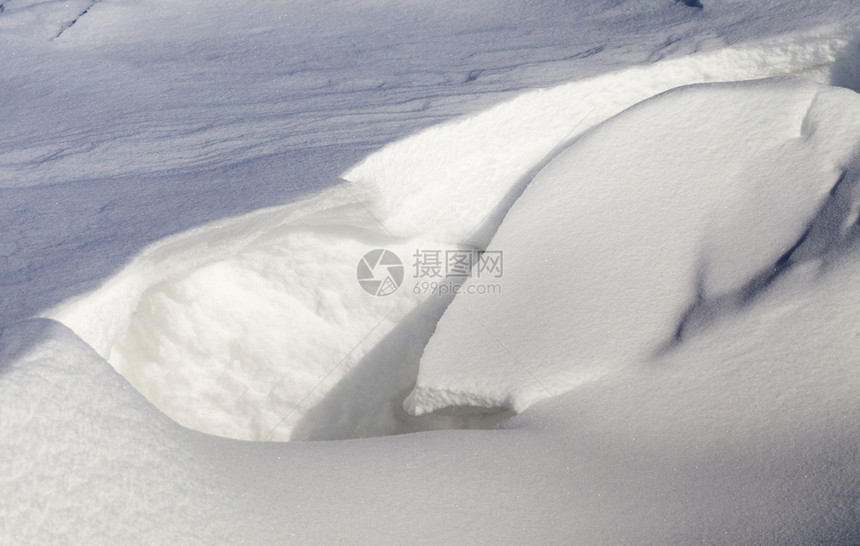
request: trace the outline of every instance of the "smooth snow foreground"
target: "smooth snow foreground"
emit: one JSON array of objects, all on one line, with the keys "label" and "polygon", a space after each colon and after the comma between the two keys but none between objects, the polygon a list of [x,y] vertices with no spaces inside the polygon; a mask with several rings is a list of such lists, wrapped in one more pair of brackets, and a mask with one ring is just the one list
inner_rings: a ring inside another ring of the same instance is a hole
[{"label": "smooth snow foreground", "polygon": [[[800,73],[823,80],[853,81],[856,57],[845,54],[849,35],[814,32],[804,38],[786,38],[653,64],[526,94],[479,115],[433,128],[375,153],[343,176],[352,182],[310,200],[222,222],[156,244],[98,291],[61,306],[45,315],[70,326],[159,408],[183,425],[212,434],[241,439],[339,439],[438,428],[487,426],[543,397],[565,391],[608,372],[619,361],[640,359],[669,341],[686,307],[696,296],[695,267],[703,266],[709,283],[742,282],[720,279],[738,267],[747,277],[759,272],[791,246],[838,176],[838,168],[854,145],[853,92],[820,90],[815,84],[763,83],[750,87],[676,93],[599,126],[603,140],[587,152],[577,152],[597,137],[579,138],[591,128],[645,98],[686,83]],[[420,375],[417,362],[451,296],[422,289],[415,252],[483,249],[510,205],[540,168],[568,145],[563,157],[578,153],[593,159],[569,165],[555,161],[537,176],[540,181],[556,169],[572,174],[551,196],[537,198],[561,206],[560,211],[516,213],[513,240],[492,246],[506,254],[505,276],[484,291],[501,290],[500,296],[462,297],[440,325],[440,341],[431,342]],[[373,248],[387,248],[401,257],[409,274],[399,292],[381,298],[367,294],[356,281],[356,263]],[[539,358],[548,375],[526,368],[495,334]],[[750,247],[727,257],[716,254],[736,244],[732,232]],[[473,305],[488,306],[483,319],[462,314]],[[444,333],[452,320],[463,341],[450,341]],[[436,414],[415,419],[401,408],[418,375],[417,387],[405,405],[411,414]],[[613,191],[619,174],[623,166],[630,185]],[[587,278],[576,273],[577,262],[593,267]],[[535,269],[536,264],[552,260],[555,270]],[[537,219],[555,227],[544,234]],[[448,356],[436,357],[438,347],[447,347]],[[486,316],[507,326],[497,330]],[[593,330],[606,323],[612,331]]]}]

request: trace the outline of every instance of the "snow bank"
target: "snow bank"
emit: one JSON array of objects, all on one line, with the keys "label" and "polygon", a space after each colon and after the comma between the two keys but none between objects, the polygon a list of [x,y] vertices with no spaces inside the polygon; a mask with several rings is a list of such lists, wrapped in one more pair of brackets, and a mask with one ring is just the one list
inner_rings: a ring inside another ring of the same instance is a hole
[{"label": "snow bank", "polygon": [[[416,388],[405,402],[409,411],[419,414],[456,406],[502,407],[520,411],[542,399],[555,396],[633,363],[647,361],[685,341],[688,336],[746,308],[791,268],[828,268],[833,248],[843,250],[850,230],[854,230],[860,199],[856,189],[860,173],[850,160],[860,147],[860,97],[855,92],[795,79],[775,79],[747,83],[709,84],[678,88],[633,107],[585,135],[544,168],[510,211],[488,249],[504,253],[505,267],[500,293],[489,298],[457,298],[442,318],[422,357]],[[750,330],[743,335],[765,345],[785,343]],[[851,352],[837,358],[854,359]]]},{"label": "snow bank", "polygon": [[[70,327],[162,410],[185,426],[214,434],[243,439],[345,438],[451,426],[482,426],[493,423],[509,409],[520,409],[544,395],[544,389],[514,396],[511,385],[522,383],[516,374],[488,389],[473,387],[487,378],[452,363],[436,376],[430,363],[408,407],[416,414],[465,405],[470,411],[416,421],[403,412],[400,404],[414,384],[421,352],[458,283],[451,281],[443,295],[421,288],[423,279],[412,257],[418,252],[483,249],[509,207],[538,170],[589,129],[634,104],[666,89],[690,82],[753,78],[767,74],[806,73],[824,81],[849,35],[820,32],[658,63],[526,94],[483,113],[436,127],[380,150],[344,175],[349,183],[302,202],[220,222],[156,243],[95,292],[65,303],[44,314]],[[747,105],[753,114],[744,125],[724,125],[726,114],[715,117],[709,99],[683,107],[710,113],[714,117],[679,119],[678,123],[700,122],[709,128],[694,135],[705,144],[690,143],[685,126],[664,127],[668,109],[647,118],[647,130],[674,134],[672,164],[700,162],[699,169],[717,171],[734,150],[703,163],[701,152],[744,134],[751,140],[775,119],[789,126],[744,153],[758,153],[787,139],[786,134],[819,135],[817,112],[834,100],[826,92],[810,107],[816,87],[799,85],[785,102],[782,88],[763,93],[783,109]],[[384,298],[368,295],[356,281],[356,266],[365,252],[384,247],[398,254],[408,274],[400,290]],[[810,214],[816,202],[803,192],[790,194],[771,232],[759,231],[761,241],[789,244],[798,219]],[[831,143],[818,135],[809,149],[793,143],[767,160],[747,154],[749,165],[794,177],[783,158],[813,156]],[[743,274],[723,270],[724,261],[708,266],[708,290],[725,291],[773,257],[754,255]],[[819,193],[828,191],[833,173],[811,160],[800,164],[811,179],[824,172]],[[632,128],[625,140],[632,151],[646,135]],[[734,243],[720,239],[715,226],[708,244],[718,249]],[[494,418],[468,417],[476,409],[498,413]],[[665,312],[680,314],[686,293]],[[482,294],[499,288],[483,284],[471,293]],[[693,247],[685,247],[665,261],[687,255]],[[418,402],[426,396],[441,398],[434,402]],[[438,393],[462,390],[462,397]],[[510,358],[503,350],[494,360]],[[503,302],[514,294],[491,300]]]}]

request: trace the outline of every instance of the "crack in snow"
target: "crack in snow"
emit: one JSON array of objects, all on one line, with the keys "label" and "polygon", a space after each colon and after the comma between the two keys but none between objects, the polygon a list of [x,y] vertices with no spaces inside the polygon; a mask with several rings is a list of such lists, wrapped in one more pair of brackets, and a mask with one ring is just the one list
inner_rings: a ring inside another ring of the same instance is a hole
[{"label": "crack in snow", "polygon": [[94,7],[98,0],[92,0],[88,6],[84,9],[73,19],[62,26],[59,31],[52,39],[57,39],[73,26],[85,15]]},{"label": "crack in snow", "polygon": [[860,207],[860,154],[849,167],[844,170],[832,187],[828,196],[797,240],[772,264],[754,276],[735,292],[710,298],[705,296],[703,267],[697,275],[694,300],[683,314],[671,338],[658,351],[658,355],[670,351],[688,339],[690,335],[705,329],[723,317],[748,306],[761,297],[780,279],[799,266],[812,262],[817,262],[819,271],[823,271],[846,254],[856,249],[860,240],[860,223],[857,218],[857,212]]}]

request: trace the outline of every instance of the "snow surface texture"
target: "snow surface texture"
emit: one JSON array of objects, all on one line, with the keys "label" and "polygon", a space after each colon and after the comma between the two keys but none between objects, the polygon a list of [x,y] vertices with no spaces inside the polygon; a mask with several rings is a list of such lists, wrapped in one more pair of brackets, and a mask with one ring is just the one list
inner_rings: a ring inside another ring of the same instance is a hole
[{"label": "snow surface texture", "polygon": [[[7,0],[0,15],[4,112],[0,144],[0,447],[0,543],[524,543],[860,543],[858,432],[856,221],[856,95],[818,83],[858,89],[858,47],[849,30],[860,18],[854,2],[712,3],[695,10],[674,2],[511,3],[510,9],[460,3],[300,3],[235,6],[196,2],[99,2],[93,5]],[[489,298],[458,296],[433,331],[449,299],[406,291],[376,299],[359,291],[354,267],[367,248],[387,247],[406,257],[416,247],[472,249],[491,242],[505,253],[504,291]],[[300,439],[351,437],[441,427],[484,427],[500,417],[486,411],[525,410],[491,430],[441,431],[339,442],[239,442],[188,430],[156,410],[111,364],[177,419],[235,436]],[[595,294],[608,297],[577,314],[578,284],[591,273],[580,260],[551,279],[526,275],[571,264],[569,253],[581,250],[603,268]],[[684,88],[635,104],[679,85],[786,75],[803,75],[819,84],[786,79]],[[499,105],[395,143],[350,168],[369,152],[426,126]],[[412,418],[398,407],[417,376],[419,383],[408,401],[416,412],[443,407],[439,416]],[[564,354],[572,374],[554,359],[573,334],[585,342]],[[582,248],[565,228],[598,231]],[[578,80],[499,104],[513,93]],[[606,261],[613,250],[641,265]],[[661,290],[640,297],[638,278]],[[674,192],[667,176],[694,181]],[[632,317],[612,312],[620,300]],[[639,236],[658,244],[630,246]]]}]

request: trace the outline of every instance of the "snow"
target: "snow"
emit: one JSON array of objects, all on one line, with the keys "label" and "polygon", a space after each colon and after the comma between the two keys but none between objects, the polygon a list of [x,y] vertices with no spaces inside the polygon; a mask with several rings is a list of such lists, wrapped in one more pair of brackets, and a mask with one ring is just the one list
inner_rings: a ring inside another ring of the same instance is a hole
[{"label": "snow", "polygon": [[[300,2],[239,5],[160,1],[38,2],[7,0],[0,15],[0,84],[5,102],[0,137],[0,478],[3,543],[517,543],[858,542],[858,417],[856,262],[858,81],[857,7],[851,2],[707,3],[700,9],[658,0],[602,3],[509,2],[504,9],[479,3]],[[503,252],[504,273],[465,281],[423,278],[410,267],[416,251],[475,253]],[[391,295],[371,296],[358,283],[356,267],[368,251],[385,248],[400,256],[407,276]],[[457,296],[422,289],[431,280]]]},{"label": "snow", "polygon": [[[855,92],[790,78],[746,83],[710,84],[677,88],[635,106],[583,136],[540,171],[503,221],[488,250],[504,252],[505,270],[500,293],[492,298],[457,298],[447,310],[422,357],[417,385],[406,403],[411,412],[424,413],[451,406],[490,406],[522,411],[535,402],[603,377],[619,365],[646,360],[672,343],[687,317],[707,324],[735,311],[725,299],[752,300],[758,275],[769,273],[802,236],[836,184],[854,186],[855,172],[844,175],[853,154],[859,149],[860,101]],[[858,205],[853,190],[844,194],[843,214]],[[826,218],[846,231],[845,218]],[[822,259],[814,253],[803,262]],[[778,340],[760,339],[765,346]],[[694,310],[704,316],[684,316]],[[827,233],[828,243],[837,237]]]},{"label": "snow", "polygon": [[[463,418],[423,419],[418,424],[404,413],[400,403],[414,382],[418,356],[449,298],[421,296],[406,288],[392,297],[379,297],[366,293],[357,282],[356,267],[363,253],[382,246],[404,257],[412,252],[410,244],[394,240],[370,215],[355,191],[334,189],[307,201],[262,211],[203,227],[153,245],[95,292],[76,298],[48,312],[47,316],[69,326],[166,414],[190,428],[232,438],[277,440],[378,435],[426,427],[452,426]],[[323,400],[335,388],[342,389],[353,381],[350,396]],[[445,250],[457,247],[430,241],[431,246]],[[308,423],[308,413],[323,414]],[[413,366],[401,366],[406,354]],[[395,327],[406,333],[393,334]]]},{"label": "snow", "polygon": [[[784,56],[784,40],[677,59],[528,93],[479,114],[428,129],[371,155],[344,175],[353,186],[335,189],[312,200],[254,213],[157,243],[99,290],[45,313],[72,328],[157,406],[180,423],[200,431],[240,439],[302,439],[322,433],[295,431],[307,414],[410,312],[429,317],[404,327],[419,348],[397,354],[418,354],[433,330],[441,301],[424,304],[427,295],[406,289],[382,301],[366,295],[354,281],[357,259],[372,248],[388,247],[407,261],[417,249],[450,250],[484,246],[512,201],[544,162],[591,127],[649,96],[689,81],[747,79],[767,73],[798,73],[836,58],[837,46],[848,44],[847,35],[840,33],[809,45],[805,55]],[[420,425],[401,412],[400,402],[416,377],[414,356],[400,378],[392,384],[372,374],[353,391],[381,393],[381,412],[362,412],[362,428],[336,415],[324,417],[318,425],[330,439],[413,430]],[[716,142],[768,126],[774,117],[789,122],[802,113],[780,111],[749,119],[742,128],[723,123],[725,115],[714,118],[701,135]],[[717,167],[739,152],[729,150],[702,169],[723,176]],[[791,208],[775,207],[788,223],[807,213]],[[685,134],[665,148],[674,149],[703,136]],[[481,400],[462,404],[486,408],[488,397],[479,391],[471,394]],[[460,417],[426,422],[430,428],[462,421]],[[666,113],[659,111],[642,125],[652,128]],[[677,265],[690,249],[664,261]],[[808,208],[816,205],[805,194],[797,196]],[[377,373],[387,377],[390,366],[376,365]],[[422,280],[412,275],[405,285],[414,288]],[[807,131],[814,132],[814,112],[810,112]],[[352,403],[366,405],[364,393]],[[774,234],[757,231],[768,242]],[[749,260],[747,266],[755,269],[763,265]],[[776,162],[794,153],[786,149]],[[631,147],[641,134],[631,133]],[[708,270],[711,284],[717,269]],[[612,91],[613,101],[601,100]],[[402,356],[387,359],[394,365]],[[682,161],[675,152],[671,162]]]},{"label": "snow", "polygon": [[[589,129],[635,104],[666,90],[693,83],[746,80],[778,75],[803,73],[822,81],[837,77],[821,67],[831,67],[852,36],[840,31],[823,32],[819,30],[806,35],[723,49],[610,73],[524,94],[472,117],[437,126],[387,147],[348,171],[343,177],[361,186],[370,186],[379,193],[376,214],[391,233],[403,236],[422,234],[459,241],[463,239],[485,247],[487,234],[475,220],[490,221],[490,230],[499,223],[487,215],[501,203],[503,213],[533,175],[536,167]],[[850,62],[843,61],[833,73],[849,73]],[[454,200],[450,190],[457,187]]]}]

